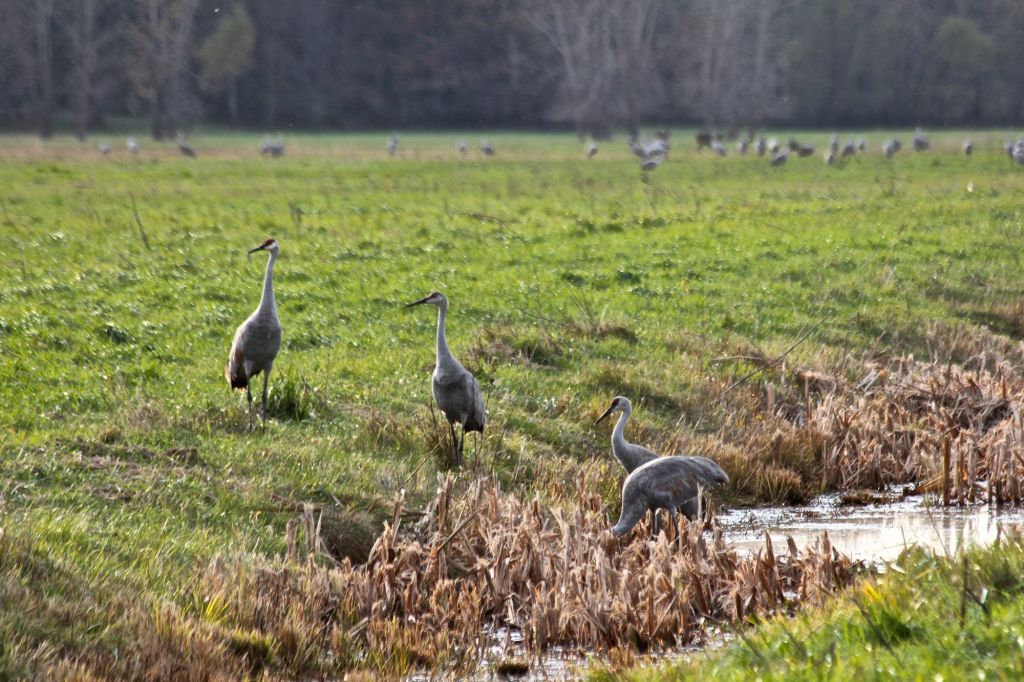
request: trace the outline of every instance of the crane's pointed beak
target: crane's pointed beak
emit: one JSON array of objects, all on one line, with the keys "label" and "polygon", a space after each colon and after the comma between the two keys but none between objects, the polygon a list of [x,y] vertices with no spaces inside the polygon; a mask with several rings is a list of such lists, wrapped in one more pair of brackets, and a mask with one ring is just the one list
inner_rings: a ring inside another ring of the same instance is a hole
[{"label": "crane's pointed beak", "polygon": [[251,255],[251,254],[261,250],[265,250],[266,246],[265,244],[261,244],[261,245],[249,250],[247,254]]},{"label": "crane's pointed beak", "polygon": [[405,306],[406,308],[413,307],[418,305],[427,303],[430,297],[428,296],[408,304]]},{"label": "crane's pointed beak", "polygon": [[594,425],[597,425],[606,418],[614,411],[615,405],[611,405],[595,422]]}]

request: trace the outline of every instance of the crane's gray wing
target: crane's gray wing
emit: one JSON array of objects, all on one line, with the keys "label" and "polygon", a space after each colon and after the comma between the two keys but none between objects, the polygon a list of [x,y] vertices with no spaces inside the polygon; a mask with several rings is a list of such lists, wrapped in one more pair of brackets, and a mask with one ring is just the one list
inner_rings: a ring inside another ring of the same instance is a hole
[{"label": "crane's gray wing", "polygon": [[712,487],[717,485],[730,483],[730,478],[718,464],[707,458],[699,456],[687,457],[694,475],[704,487]]}]

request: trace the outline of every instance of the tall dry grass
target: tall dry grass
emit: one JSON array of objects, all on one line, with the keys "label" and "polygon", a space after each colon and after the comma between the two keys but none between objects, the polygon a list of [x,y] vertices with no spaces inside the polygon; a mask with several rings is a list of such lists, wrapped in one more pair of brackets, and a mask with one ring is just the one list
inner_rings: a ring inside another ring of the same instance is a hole
[{"label": "tall dry grass", "polygon": [[721,412],[714,433],[684,433],[665,451],[683,451],[712,457],[730,474],[732,498],[793,504],[828,490],[849,491],[905,485],[905,493],[939,493],[946,504],[1020,504],[1024,487],[1024,347],[980,328],[951,328],[935,326],[926,332],[932,360],[883,356],[818,358],[814,369],[773,362],[772,358],[744,357],[762,364],[764,375],[759,384],[731,393],[723,386],[707,403]]}]

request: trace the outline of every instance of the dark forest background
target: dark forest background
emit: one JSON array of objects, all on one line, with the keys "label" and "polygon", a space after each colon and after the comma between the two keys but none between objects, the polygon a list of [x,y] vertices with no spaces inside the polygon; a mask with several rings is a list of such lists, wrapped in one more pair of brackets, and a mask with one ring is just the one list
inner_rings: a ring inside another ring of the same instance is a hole
[{"label": "dark forest background", "polygon": [[143,117],[158,138],[203,121],[270,130],[291,126],[315,128],[501,126],[572,126],[593,133],[647,121],[726,126],[1008,125],[1024,122],[1024,0],[379,0],[0,0],[0,126],[33,129],[46,136],[61,123],[83,136],[113,116]]}]

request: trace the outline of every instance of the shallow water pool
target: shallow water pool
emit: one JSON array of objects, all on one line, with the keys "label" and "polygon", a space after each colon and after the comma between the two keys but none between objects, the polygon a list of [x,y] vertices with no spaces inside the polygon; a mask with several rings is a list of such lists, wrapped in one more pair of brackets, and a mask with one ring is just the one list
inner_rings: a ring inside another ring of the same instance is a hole
[{"label": "shallow water pool", "polygon": [[874,562],[894,560],[906,547],[914,544],[951,555],[963,546],[989,544],[1012,529],[1024,529],[1024,509],[999,510],[986,506],[944,508],[929,498],[917,496],[880,504],[842,505],[838,495],[824,495],[807,506],[734,509],[718,514],[718,522],[723,527],[727,542],[740,550],[755,552],[763,547],[765,530],[769,531],[777,549],[784,546],[785,536],[791,536],[801,550],[827,532],[834,547],[851,558]]}]

